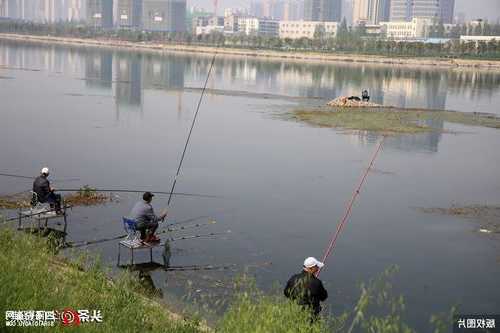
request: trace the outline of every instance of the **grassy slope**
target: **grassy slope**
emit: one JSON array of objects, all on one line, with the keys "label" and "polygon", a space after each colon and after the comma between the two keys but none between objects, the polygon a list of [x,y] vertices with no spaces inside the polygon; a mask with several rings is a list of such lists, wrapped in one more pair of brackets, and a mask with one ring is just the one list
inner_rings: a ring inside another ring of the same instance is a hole
[{"label": "grassy slope", "polygon": [[[141,295],[136,291],[141,291],[136,283],[126,274],[112,282],[96,265],[83,272],[76,263],[65,263],[49,252],[45,239],[36,237],[4,228],[0,230],[0,284],[0,313],[4,314],[6,310],[61,310],[68,307],[75,309],[101,310],[103,315],[103,323],[96,324],[86,323],[78,327],[68,327],[58,326],[46,328],[23,327],[5,328],[5,320],[0,320],[0,332],[164,332],[187,333],[203,331],[195,323],[184,321],[178,316],[172,314],[160,304]],[[308,333],[345,332],[352,328],[360,332],[416,333],[407,326],[401,316],[404,310],[404,302],[402,297],[393,297],[388,279],[394,270],[387,270],[382,276],[361,287],[361,295],[354,310],[333,317],[328,315],[311,326],[307,313],[301,307],[279,295],[266,295],[256,289],[251,281],[242,281],[242,287],[215,331],[225,333],[266,333],[271,332]],[[433,321],[436,333],[446,332],[449,328],[449,319],[435,317]],[[378,314],[372,316],[373,310]]]},{"label": "grassy slope", "polygon": [[427,120],[441,120],[449,122],[473,126],[480,126],[494,128],[500,128],[500,118],[491,115],[466,113],[462,112],[442,111],[408,110],[401,110],[389,108],[383,109],[337,109],[329,107],[323,107],[310,110],[296,110],[291,113],[291,118],[317,126],[348,129],[353,130],[364,130],[377,132],[396,133],[404,134],[428,132],[434,130],[430,127],[421,122]]},{"label": "grassy slope", "polygon": [[61,310],[67,307],[78,309],[101,310],[103,315],[103,323],[97,324],[86,323],[79,327],[69,328],[58,326],[50,328],[17,327],[5,328],[5,321],[0,319],[0,332],[31,332],[35,331],[60,332],[76,331],[81,332],[137,332],[141,331],[184,332],[199,332],[195,324],[176,319],[158,303],[149,300],[134,291],[138,288],[126,275],[112,283],[97,266],[85,272],[77,269],[76,265],[67,265],[57,260],[48,250],[43,240],[32,236],[3,229],[0,233],[0,286],[0,312],[4,316],[6,310]]}]

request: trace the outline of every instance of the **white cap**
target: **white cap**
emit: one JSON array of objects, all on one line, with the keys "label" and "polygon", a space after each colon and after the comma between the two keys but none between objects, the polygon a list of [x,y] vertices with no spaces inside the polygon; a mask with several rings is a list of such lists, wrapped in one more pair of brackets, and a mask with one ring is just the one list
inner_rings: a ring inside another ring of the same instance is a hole
[{"label": "white cap", "polygon": [[324,263],[317,260],[317,259],[313,257],[309,257],[304,260],[304,267],[309,268],[315,267],[316,266],[320,268],[322,268],[324,265]]},{"label": "white cap", "polygon": [[49,170],[48,167],[45,167],[41,169],[41,174],[49,174]]}]

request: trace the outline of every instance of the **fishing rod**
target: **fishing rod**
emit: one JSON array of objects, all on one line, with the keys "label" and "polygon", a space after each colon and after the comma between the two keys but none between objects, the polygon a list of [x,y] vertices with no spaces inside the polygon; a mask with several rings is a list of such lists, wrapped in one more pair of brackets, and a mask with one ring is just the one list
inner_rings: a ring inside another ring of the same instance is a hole
[{"label": "fishing rod", "polygon": [[[200,238],[208,238],[212,237],[226,234],[231,233],[231,230],[228,230],[224,232],[215,233],[201,234],[184,236],[169,238],[166,239],[164,243],[154,244],[158,246],[163,246],[167,242],[173,242],[183,240],[195,239]],[[112,240],[116,240],[128,236],[126,235],[122,237],[116,237],[103,240],[92,241],[80,242],[66,243],[64,247],[74,248],[86,246],[104,242]],[[163,233],[162,231],[157,234]]]},{"label": "fishing rod", "polygon": [[221,265],[195,265],[175,266],[168,266],[165,271],[188,271],[209,270],[218,270],[229,269],[236,266],[236,264],[225,264]]},{"label": "fishing rod", "polygon": [[[21,175],[16,174],[0,173],[0,176],[10,177],[14,178],[18,178],[34,180],[37,177]],[[78,178],[69,178],[65,179],[55,179],[51,181],[58,182],[63,182],[76,181],[80,181],[80,179]]]},{"label": "fishing rod", "polygon": [[177,170],[176,174],[173,181],[170,193],[167,204],[167,207],[169,207],[171,202],[172,197],[177,181],[183,162],[190,140],[197,118],[203,98],[205,94],[206,88],[216,59],[217,53],[217,49],[216,49],[210,65],[204,85],[199,98],[195,114],[193,118],[189,132],[184,147],[179,164]]},{"label": "fishing rod", "polygon": [[[173,195],[182,196],[192,197],[213,198],[222,198],[224,197],[214,195],[200,194],[189,193],[179,192],[171,192],[153,191],[149,191],[155,194]],[[91,192],[103,192],[126,193],[141,193],[148,192],[148,190],[140,190],[118,189],[99,189],[89,188],[88,190]],[[74,192],[85,191],[85,188],[81,188],[79,189],[56,189],[56,191],[61,192]]]},{"label": "fishing rod", "polygon": [[[121,235],[97,240],[78,242],[72,242],[66,243],[72,247],[76,247],[95,244],[102,243],[114,240],[116,240],[124,238],[128,236],[128,234],[123,234]],[[156,234],[162,234],[168,232],[178,231],[209,225],[214,224],[217,222],[214,220],[212,220],[206,223],[200,223],[187,226],[180,228],[170,228],[159,232]],[[196,219],[201,219],[199,218],[195,218],[184,221],[177,222],[178,225],[187,221],[192,221]]]},{"label": "fishing rod", "polygon": [[[340,222],[337,227],[336,231],[331,240],[323,256],[322,260],[323,264],[327,259],[333,250],[336,244],[338,238],[352,212],[352,208],[368,175],[373,166],[376,159],[381,149],[386,136],[387,135],[383,135],[379,142],[367,168],[364,172],[359,183],[356,188],[347,206],[344,214]],[[320,268],[316,274],[317,278],[320,273],[322,268]]]}]

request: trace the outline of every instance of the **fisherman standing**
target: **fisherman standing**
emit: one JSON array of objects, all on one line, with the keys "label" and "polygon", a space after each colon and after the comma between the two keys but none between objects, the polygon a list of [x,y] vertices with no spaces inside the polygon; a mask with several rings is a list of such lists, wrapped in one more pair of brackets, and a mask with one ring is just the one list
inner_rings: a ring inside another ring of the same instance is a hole
[{"label": "fisherman standing", "polygon": [[303,266],[303,271],[300,273],[292,276],[289,280],[284,290],[284,295],[288,298],[292,299],[305,308],[309,309],[312,313],[312,320],[316,319],[321,310],[320,302],[325,301],[329,296],[322,283],[315,275],[324,264],[313,257],[309,257],[305,259]]},{"label": "fisherman standing", "polygon": [[33,190],[37,195],[37,201],[41,203],[49,203],[52,209],[56,209],[55,210],[57,214],[62,214],[61,205],[61,201],[62,199],[60,194],[56,194],[53,189],[50,185],[48,178],[49,174],[49,168],[45,167],[41,169],[41,174],[35,180],[33,184]]},{"label": "fisherman standing", "polygon": [[147,243],[150,242],[157,242],[161,240],[154,234],[158,227],[158,222],[162,221],[166,218],[167,214],[166,210],[161,214],[159,216],[155,215],[151,202],[154,195],[150,192],[145,192],[143,195],[143,199],[135,204],[129,216],[130,218],[135,220],[137,224],[136,228],[141,234],[141,240]]}]

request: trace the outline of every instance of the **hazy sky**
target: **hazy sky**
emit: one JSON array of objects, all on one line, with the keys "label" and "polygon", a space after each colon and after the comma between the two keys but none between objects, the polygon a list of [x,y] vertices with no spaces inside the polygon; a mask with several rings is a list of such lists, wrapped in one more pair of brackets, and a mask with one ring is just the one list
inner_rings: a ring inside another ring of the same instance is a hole
[{"label": "hazy sky", "polygon": [[[480,18],[487,18],[490,20],[496,21],[500,16],[500,0],[456,0],[455,13],[462,12],[466,13],[467,19]],[[227,7],[248,7],[251,0],[218,0],[219,14],[222,14],[222,8]],[[188,0],[188,6],[200,6],[209,9],[213,9],[213,0]]]}]

